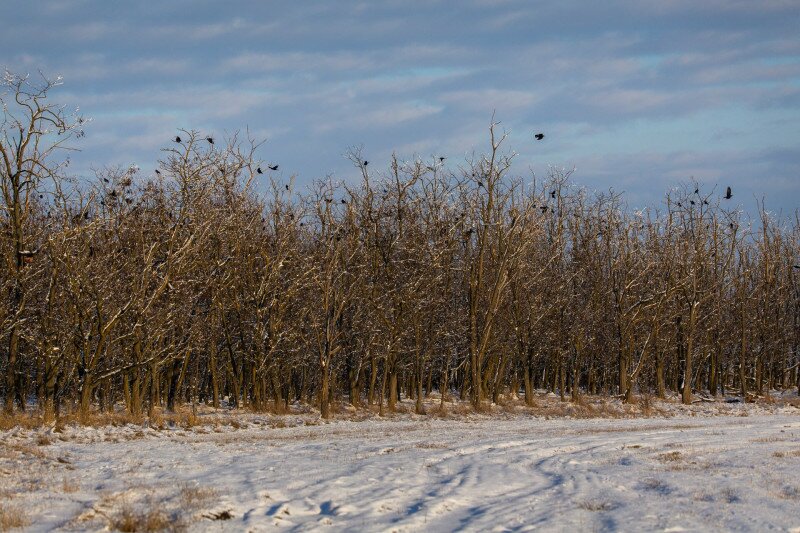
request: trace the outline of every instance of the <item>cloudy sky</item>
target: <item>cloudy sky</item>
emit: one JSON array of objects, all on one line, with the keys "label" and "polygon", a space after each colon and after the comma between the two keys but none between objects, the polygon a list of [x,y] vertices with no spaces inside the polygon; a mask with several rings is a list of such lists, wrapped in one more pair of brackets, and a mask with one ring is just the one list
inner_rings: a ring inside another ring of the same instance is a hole
[{"label": "cloudy sky", "polygon": [[[219,136],[246,128],[266,142],[259,155],[302,184],[329,174],[345,181],[356,174],[342,155],[350,146],[362,146],[373,167],[385,166],[393,150],[404,157],[446,155],[454,165],[472,151],[485,150],[492,111],[509,134],[508,149],[517,152],[516,173],[546,175],[548,165],[576,167],[575,181],[592,189],[625,191],[632,207],[659,203],[665,191],[694,177],[709,189],[733,185],[736,200],[749,211],[762,196],[770,209],[791,215],[800,205],[800,4],[795,0],[613,0],[601,2],[506,0],[269,1],[169,0],[150,2],[83,0],[3,0],[0,65],[15,71],[64,75],[64,85],[52,95],[57,101],[78,106],[92,120],[72,170],[87,173],[89,166],[137,164],[148,173],[179,127]],[[547,133],[541,144],[531,140],[537,130]]]}]

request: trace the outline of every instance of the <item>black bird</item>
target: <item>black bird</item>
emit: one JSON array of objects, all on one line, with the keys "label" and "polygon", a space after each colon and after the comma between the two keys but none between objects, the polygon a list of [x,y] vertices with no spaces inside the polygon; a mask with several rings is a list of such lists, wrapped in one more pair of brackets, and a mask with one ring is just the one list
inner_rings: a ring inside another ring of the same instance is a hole
[{"label": "black bird", "polygon": [[43,194],[40,194],[39,197],[41,199],[43,199]]},{"label": "black bird", "polygon": [[538,133],[534,135],[535,139],[539,141],[544,140],[542,139],[546,136],[542,133]]},{"label": "black bird", "polygon": [[546,206],[541,206],[540,209],[542,213],[545,213],[548,209],[548,207]]},{"label": "black bird", "polygon": [[259,174],[263,174],[263,172],[261,168],[262,167],[258,167],[256,170],[257,173]]},{"label": "black bird", "polygon": [[551,198],[555,198],[556,196],[556,192],[554,189],[552,192],[551,190],[550,196],[551,194]]},{"label": "black bird", "polygon": [[157,169],[156,168],[155,172],[158,176],[159,175],[162,173]]},{"label": "black bird", "polygon": [[733,223],[729,223],[729,228],[732,229],[734,228],[734,224]]},{"label": "black bird", "polygon": [[103,178],[103,180],[105,183],[109,183],[109,180],[107,178]]},{"label": "black bird", "polygon": [[366,167],[369,163],[369,161],[365,160],[364,159],[363,164]]},{"label": "black bird", "polygon": [[347,203],[346,199],[342,198],[341,201],[342,204],[346,204]]},{"label": "black bird", "polygon": [[279,165],[277,164],[273,166],[269,166],[268,164],[268,167],[270,170],[277,171],[279,167]]},{"label": "black bird", "polygon": [[478,186],[480,187],[484,187],[484,184],[480,181],[478,181]]},{"label": "black bird", "polygon": [[214,141],[212,137],[206,137],[206,139],[209,143],[209,144],[213,145],[214,143]]},{"label": "black bird", "polygon": [[694,194],[699,194],[699,188],[697,188],[694,190]]},{"label": "black bird", "polygon": [[726,195],[723,197],[726,199],[731,199],[732,195],[732,191],[730,186],[729,185],[726,189]]},{"label": "black bird", "polygon": [[694,200],[690,200],[690,204],[693,205],[695,205],[695,201]]},{"label": "black bird", "polygon": [[440,163],[443,163],[446,158],[447,157],[441,156],[439,158]]},{"label": "black bird", "polygon": [[709,205],[709,202],[706,200],[704,200],[703,203],[705,205]]},{"label": "black bird", "polygon": [[793,265],[793,268],[796,269],[800,269],[800,265]]},{"label": "black bird", "polygon": [[177,143],[181,143],[182,141],[180,136],[176,136],[175,138],[175,142]]},{"label": "black bird", "polygon": [[682,206],[681,202],[677,202],[677,206],[679,207],[683,207]]},{"label": "black bird", "polygon": [[289,190],[289,185],[287,184],[285,184],[285,190],[289,191],[287,190]]}]

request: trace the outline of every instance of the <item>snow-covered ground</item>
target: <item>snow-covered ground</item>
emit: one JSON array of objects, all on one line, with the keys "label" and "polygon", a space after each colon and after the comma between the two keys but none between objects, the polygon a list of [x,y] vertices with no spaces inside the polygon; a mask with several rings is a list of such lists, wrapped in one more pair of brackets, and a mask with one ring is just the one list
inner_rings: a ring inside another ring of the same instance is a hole
[{"label": "snow-covered ground", "polygon": [[289,428],[272,417],[249,417],[244,428],[227,425],[159,430],[138,426],[89,428],[67,427],[62,431],[13,429],[0,434],[0,513],[23,515],[32,531],[174,526],[195,531],[331,530],[382,531],[585,531],[589,530],[662,531],[800,531],[800,409],[788,406],[765,412],[742,406],[736,416],[697,416],[691,411],[668,418],[602,419],[548,419],[530,416],[439,418],[412,417],[321,423],[311,417],[287,419]]}]

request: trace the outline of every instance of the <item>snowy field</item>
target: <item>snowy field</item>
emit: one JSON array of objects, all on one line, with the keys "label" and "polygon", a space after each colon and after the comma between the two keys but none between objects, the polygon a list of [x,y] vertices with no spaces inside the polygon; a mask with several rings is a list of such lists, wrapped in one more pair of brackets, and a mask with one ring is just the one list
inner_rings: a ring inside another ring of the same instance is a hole
[{"label": "snowy field", "polygon": [[310,418],[249,417],[241,428],[224,425],[159,430],[140,426],[22,430],[0,431],[0,511],[7,520],[19,516],[31,531],[171,528],[195,531],[341,530],[356,531],[765,531],[800,531],[800,409],[788,405],[765,412],[745,405],[725,416],[706,416],[692,411],[667,418],[606,419],[549,419],[529,416],[467,417],[457,420],[407,416],[392,420],[375,419],[326,423]]}]

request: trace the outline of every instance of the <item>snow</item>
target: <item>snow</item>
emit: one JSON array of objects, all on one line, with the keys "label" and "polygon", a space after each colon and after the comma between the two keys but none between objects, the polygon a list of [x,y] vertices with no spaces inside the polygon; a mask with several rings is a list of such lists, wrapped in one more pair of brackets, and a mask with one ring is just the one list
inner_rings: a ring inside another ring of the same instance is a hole
[{"label": "snow", "polygon": [[560,531],[565,530],[640,531],[757,530],[800,531],[800,409],[789,406],[764,410],[742,404],[733,416],[701,416],[708,411],[674,409],[671,418],[545,418],[523,415],[500,417],[468,416],[452,419],[404,415],[393,419],[337,420],[327,424],[309,415],[284,417],[250,416],[243,427],[216,425],[158,430],[144,426],[68,427],[62,431],[14,429],[0,433],[0,505],[27,516],[29,531],[70,530],[107,530],[126,513],[139,518],[149,513],[192,531],[343,530],[388,531]]}]

